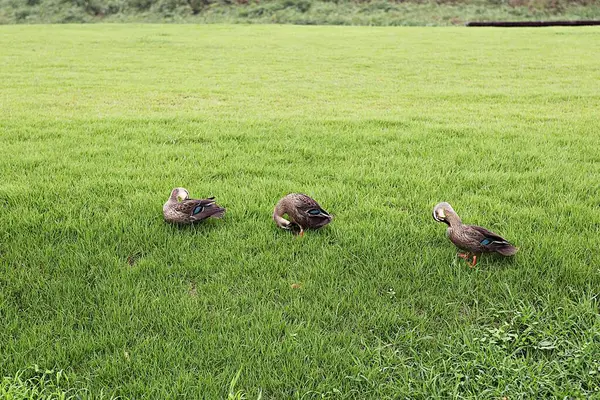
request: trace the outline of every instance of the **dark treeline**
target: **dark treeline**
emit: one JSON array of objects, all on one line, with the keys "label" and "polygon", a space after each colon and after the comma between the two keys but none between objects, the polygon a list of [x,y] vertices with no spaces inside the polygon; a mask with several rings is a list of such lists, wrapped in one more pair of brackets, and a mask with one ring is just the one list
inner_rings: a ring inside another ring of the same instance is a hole
[{"label": "dark treeline", "polygon": [[574,19],[579,18],[590,19],[600,17],[600,0],[409,0],[399,1],[377,0],[354,1],[350,0],[0,0],[0,24],[15,23],[63,23],[135,21],[140,22],[218,22],[324,24],[355,25],[442,25],[461,24],[469,20],[487,20],[494,19],[503,20],[516,19],[526,20],[557,17]]}]

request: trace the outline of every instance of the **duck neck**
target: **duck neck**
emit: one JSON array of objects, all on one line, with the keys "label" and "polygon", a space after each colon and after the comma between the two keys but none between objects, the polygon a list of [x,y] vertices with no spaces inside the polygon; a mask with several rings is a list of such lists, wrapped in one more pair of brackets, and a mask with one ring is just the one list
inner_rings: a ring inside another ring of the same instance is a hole
[{"label": "duck neck", "polygon": [[282,217],[285,213],[285,209],[282,203],[281,202],[276,205],[276,206],[273,213],[273,218],[277,225],[282,228],[288,228],[291,222]]},{"label": "duck neck", "polygon": [[454,227],[458,227],[463,224],[462,223],[460,218],[456,213],[450,212],[452,213],[447,213],[446,218],[446,223],[451,227],[456,228]]}]

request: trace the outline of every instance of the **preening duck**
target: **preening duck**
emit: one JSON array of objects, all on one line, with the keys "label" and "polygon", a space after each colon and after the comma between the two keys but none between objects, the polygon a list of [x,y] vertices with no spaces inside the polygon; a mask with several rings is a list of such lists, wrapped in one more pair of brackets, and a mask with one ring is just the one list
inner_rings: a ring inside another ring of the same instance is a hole
[{"label": "preening duck", "polygon": [[224,217],[225,209],[216,204],[213,197],[205,199],[190,199],[188,191],[185,188],[179,187],[173,189],[169,198],[163,207],[163,215],[166,222],[177,224],[193,224],[204,220],[210,217],[217,218]]},{"label": "preening duck", "polygon": [[[307,195],[296,193],[291,193],[282,198],[275,207],[273,214],[273,218],[278,227],[292,231],[296,226],[299,230],[299,235],[302,237],[306,228],[318,229],[330,223],[333,217],[328,213],[313,199]],[[287,214],[289,220],[282,217]]]},{"label": "preening duck", "polygon": [[468,225],[463,224],[460,218],[449,203],[443,202],[436,205],[433,210],[433,218],[438,222],[442,222],[448,225],[447,231],[447,235],[450,241],[457,247],[467,253],[459,253],[458,256],[466,260],[470,267],[474,267],[477,262],[477,257],[484,253],[498,253],[504,256],[513,256],[519,249],[500,236],[480,226]]}]

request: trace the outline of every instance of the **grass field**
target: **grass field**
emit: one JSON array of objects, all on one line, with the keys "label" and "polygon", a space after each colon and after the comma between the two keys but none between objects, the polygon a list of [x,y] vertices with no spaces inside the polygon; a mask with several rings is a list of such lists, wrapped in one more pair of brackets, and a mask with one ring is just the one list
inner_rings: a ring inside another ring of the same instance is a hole
[{"label": "grass field", "polygon": [[[600,118],[600,29],[513,29],[146,25],[0,26],[0,376],[0,393],[59,393],[86,398],[325,398],[600,398]],[[445,236],[445,226],[432,220],[431,209],[439,201],[449,201],[465,222],[485,225],[521,247],[514,259],[483,258],[476,269],[467,268]],[[313,195],[336,219],[327,227],[298,238],[275,228],[270,215],[278,198],[294,190]],[[194,197],[213,195],[228,211],[224,219],[184,230],[163,224],[160,208],[174,186],[186,186]]]}]

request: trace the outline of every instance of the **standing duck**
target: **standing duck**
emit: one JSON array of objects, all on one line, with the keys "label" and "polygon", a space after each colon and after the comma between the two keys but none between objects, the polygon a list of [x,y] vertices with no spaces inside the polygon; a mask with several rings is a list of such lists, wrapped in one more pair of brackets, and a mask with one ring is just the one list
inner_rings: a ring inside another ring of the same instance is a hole
[{"label": "standing duck", "polygon": [[223,217],[226,209],[217,205],[214,201],[214,197],[198,200],[189,198],[189,193],[185,188],[179,187],[172,190],[170,197],[163,206],[163,213],[165,221],[177,224],[191,224],[202,221],[210,217],[219,218]]},{"label": "standing duck", "polygon": [[[280,200],[275,207],[273,214],[273,218],[278,227],[289,230],[297,226],[300,230],[299,235],[303,236],[305,228],[317,229],[326,225],[331,221],[333,217],[319,206],[320,205],[313,199],[306,195],[297,193],[293,193],[287,195]],[[288,215],[289,221],[282,217],[286,214]]]},{"label": "standing duck", "polygon": [[[433,210],[433,218],[438,222],[442,222],[448,225],[447,231],[447,235],[450,241],[460,249],[466,251],[466,253],[459,253],[458,256],[466,260],[469,266],[474,267],[477,262],[477,257],[484,253],[498,253],[504,256],[512,256],[519,250],[506,240],[498,235],[484,228],[477,226],[463,224],[460,218],[449,203],[443,202],[436,205]],[[468,260],[472,257],[472,261]]]}]

